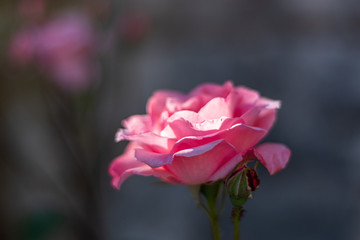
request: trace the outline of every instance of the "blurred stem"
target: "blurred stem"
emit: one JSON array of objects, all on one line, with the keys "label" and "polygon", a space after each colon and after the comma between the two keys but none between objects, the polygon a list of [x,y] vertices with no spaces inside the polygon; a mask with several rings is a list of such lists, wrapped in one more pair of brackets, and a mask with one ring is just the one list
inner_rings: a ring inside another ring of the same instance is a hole
[{"label": "blurred stem", "polygon": [[233,239],[236,240],[240,240],[240,221],[244,211],[242,207],[234,207],[232,211],[233,225]]},{"label": "blurred stem", "polygon": [[[91,105],[93,96],[91,92],[80,96],[67,94],[58,89],[45,79],[41,83],[43,96],[46,104],[48,117],[57,133],[63,143],[68,155],[69,178],[72,180],[71,185],[65,185],[61,186],[65,193],[71,196],[75,203],[71,215],[71,219],[76,222],[79,239],[95,240],[100,239],[101,226],[97,224],[99,217],[98,201],[97,196],[98,186],[93,182],[95,173],[97,169],[93,168],[94,160],[93,156],[97,154],[93,144],[94,134],[91,127],[91,123],[87,118],[92,106]],[[76,190],[76,194],[70,195],[73,190]]]}]

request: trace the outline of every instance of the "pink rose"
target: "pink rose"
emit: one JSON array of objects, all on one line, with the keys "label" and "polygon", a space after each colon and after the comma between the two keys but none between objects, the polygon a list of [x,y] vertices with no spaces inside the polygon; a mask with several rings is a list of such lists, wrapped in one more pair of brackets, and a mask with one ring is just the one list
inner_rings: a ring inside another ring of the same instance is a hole
[{"label": "pink rose", "polygon": [[160,177],[164,182],[192,185],[212,182],[226,177],[250,150],[268,170],[272,174],[284,168],[290,158],[290,150],[282,144],[268,143],[254,147],[265,136],[272,126],[276,118],[276,112],[280,106],[280,102],[261,97],[258,92],[244,87],[234,87],[232,82],[226,82],[223,86],[214,84],[202,84],[187,95],[172,91],[157,91],[148,101],[146,115],[134,115],[123,121],[124,129],[120,129],[116,135],[116,141],[127,140],[131,141],[124,154],[116,158],[112,163],[109,170],[113,185],[118,189],[126,178],[134,174]]}]

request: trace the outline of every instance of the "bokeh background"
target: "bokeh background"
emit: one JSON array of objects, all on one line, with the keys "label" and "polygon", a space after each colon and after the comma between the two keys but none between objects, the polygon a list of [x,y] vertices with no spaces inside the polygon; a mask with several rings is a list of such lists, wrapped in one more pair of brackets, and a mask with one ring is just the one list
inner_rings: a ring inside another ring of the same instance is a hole
[{"label": "bokeh background", "polygon": [[[263,96],[283,100],[277,123],[265,140],[286,143],[292,150],[291,160],[286,169],[270,177],[264,168],[260,168],[261,186],[245,206],[246,212],[242,222],[242,238],[248,240],[273,239],[360,240],[360,83],[360,2],[355,0],[244,0],[238,1],[94,0],[80,1],[18,0],[1,0],[0,7],[0,239],[39,240],[43,239],[132,240],[154,239],[158,240],[211,239],[210,228],[206,215],[196,205],[186,186],[157,184],[156,178],[134,176],[126,181],[120,191],[112,189],[107,169],[112,159],[122,153],[126,143],[114,143],[114,134],[121,125],[121,120],[130,115],[144,113],[147,100],[156,89],[173,89],[185,92],[204,82],[222,83],[227,80],[259,90]],[[224,239],[231,239],[230,203],[221,221]]]}]

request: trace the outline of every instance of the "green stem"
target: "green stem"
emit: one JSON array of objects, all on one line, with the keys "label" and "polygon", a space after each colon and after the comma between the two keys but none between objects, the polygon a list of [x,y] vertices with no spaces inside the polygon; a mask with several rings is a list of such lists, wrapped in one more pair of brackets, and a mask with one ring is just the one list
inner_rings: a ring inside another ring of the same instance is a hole
[{"label": "green stem", "polygon": [[216,217],[210,219],[211,223],[211,227],[213,238],[213,240],[221,240],[220,226],[219,223],[217,215]]},{"label": "green stem", "polygon": [[234,207],[232,211],[233,223],[234,228],[233,231],[233,239],[236,240],[240,240],[240,221],[244,211],[242,207]]},{"label": "green stem", "polygon": [[[205,184],[200,186],[200,194],[204,198],[200,198],[199,202],[201,207],[204,209],[208,216],[210,221],[212,230],[213,240],[221,240],[221,232],[219,222],[219,217],[222,211],[218,211],[218,204],[223,205],[224,203],[225,202],[221,200],[219,203],[219,199],[220,195],[222,199],[225,192],[223,188],[223,182],[218,181],[212,184],[208,185]],[[222,206],[219,207],[222,208]]]},{"label": "green stem", "polygon": [[214,240],[221,240],[221,232],[219,223],[218,218],[219,218],[215,211],[211,211],[209,214],[209,216],[211,224],[213,239]]}]

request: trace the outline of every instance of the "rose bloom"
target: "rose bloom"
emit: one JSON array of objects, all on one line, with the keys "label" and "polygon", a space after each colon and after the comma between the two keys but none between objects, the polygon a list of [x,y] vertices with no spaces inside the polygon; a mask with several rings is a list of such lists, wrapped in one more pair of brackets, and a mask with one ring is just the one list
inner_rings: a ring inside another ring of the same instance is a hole
[{"label": "rose bloom", "polygon": [[126,140],[130,141],[124,153],[114,160],[109,169],[114,187],[119,188],[125,179],[134,174],[146,176],[155,176],[169,183],[192,185],[210,183],[224,178],[242,161],[247,161],[246,157],[249,153],[254,154],[272,175],[285,167],[290,157],[290,151],[285,145],[274,143],[266,143],[256,146],[264,137],[273,125],[276,118],[277,110],[280,106],[280,102],[261,97],[258,92],[244,87],[234,87],[232,82],[227,82],[223,85],[211,84],[201,84],[187,95],[173,91],[156,91],[147,102],[147,115],[134,115],[123,121],[124,129],[120,129],[116,135],[116,141]]}]

